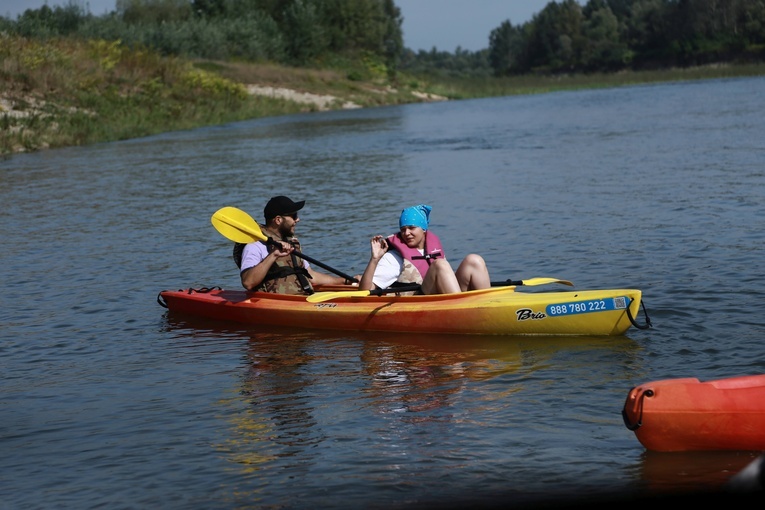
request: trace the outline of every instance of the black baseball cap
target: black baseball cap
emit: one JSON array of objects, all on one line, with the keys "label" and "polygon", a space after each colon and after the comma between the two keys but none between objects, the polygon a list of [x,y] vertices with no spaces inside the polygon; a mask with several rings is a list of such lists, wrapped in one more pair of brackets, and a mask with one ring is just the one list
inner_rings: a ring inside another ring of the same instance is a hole
[{"label": "black baseball cap", "polygon": [[264,209],[264,216],[266,221],[267,221],[279,215],[284,215],[296,212],[303,208],[305,204],[305,201],[294,202],[286,196],[278,196],[270,198]]}]

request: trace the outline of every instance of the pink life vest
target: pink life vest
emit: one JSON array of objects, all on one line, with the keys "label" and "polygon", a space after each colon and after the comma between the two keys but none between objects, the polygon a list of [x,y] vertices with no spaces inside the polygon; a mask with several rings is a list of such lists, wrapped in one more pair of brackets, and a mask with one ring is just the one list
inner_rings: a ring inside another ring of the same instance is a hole
[{"label": "pink life vest", "polygon": [[409,247],[403,242],[398,234],[391,235],[387,239],[389,246],[394,248],[419,271],[423,280],[434,258],[446,258],[445,254],[440,241],[438,237],[429,230],[425,232],[425,247],[424,254],[420,254],[418,249]]}]

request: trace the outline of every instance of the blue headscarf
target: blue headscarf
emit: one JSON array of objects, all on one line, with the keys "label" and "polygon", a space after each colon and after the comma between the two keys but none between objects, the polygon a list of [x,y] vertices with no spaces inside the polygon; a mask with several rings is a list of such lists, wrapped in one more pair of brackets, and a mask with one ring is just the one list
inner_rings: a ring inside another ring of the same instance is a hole
[{"label": "blue headscarf", "polygon": [[401,228],[405,226],[416,226],[426,230],[428,229],[429,221],[429,215],[432,209],[432,206],[421,204],[411,207],[405,208],[402,212],[399,221],[399,227]]}]

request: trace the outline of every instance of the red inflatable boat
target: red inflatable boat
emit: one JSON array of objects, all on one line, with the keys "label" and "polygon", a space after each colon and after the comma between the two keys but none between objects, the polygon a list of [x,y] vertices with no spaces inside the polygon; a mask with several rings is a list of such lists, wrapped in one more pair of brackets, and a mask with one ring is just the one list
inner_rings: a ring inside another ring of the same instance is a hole
[{"label": "red inflatable boat", "polygon": [[622,413],[625,425],[634,432],[641,444],[648,450],[664,452],[702,450],[765,450],[765,375],[752,375],[702,382],[695,378],[669,379],[646,383],[631,389],[626,399]]}]

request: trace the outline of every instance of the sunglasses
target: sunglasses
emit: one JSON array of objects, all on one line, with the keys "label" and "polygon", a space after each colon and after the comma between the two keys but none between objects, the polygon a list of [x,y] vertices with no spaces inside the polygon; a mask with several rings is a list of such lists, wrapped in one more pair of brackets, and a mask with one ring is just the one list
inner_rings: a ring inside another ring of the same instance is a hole
[{"label": "sunglasses", "polygon": [[283,214],[280,216],[285,217],[289,217],[293,219],[293,220],[297,220],[298,218],[298,213],[296,212],[289,214]]}]

